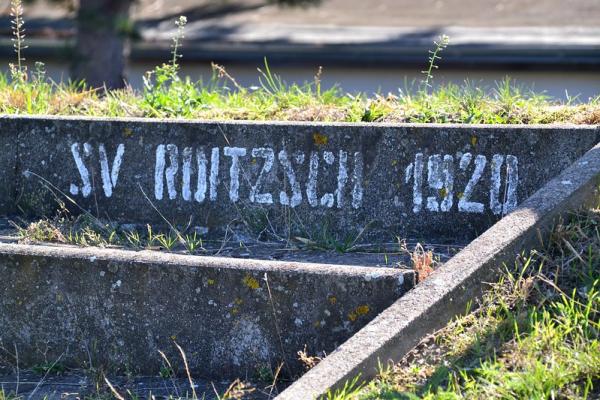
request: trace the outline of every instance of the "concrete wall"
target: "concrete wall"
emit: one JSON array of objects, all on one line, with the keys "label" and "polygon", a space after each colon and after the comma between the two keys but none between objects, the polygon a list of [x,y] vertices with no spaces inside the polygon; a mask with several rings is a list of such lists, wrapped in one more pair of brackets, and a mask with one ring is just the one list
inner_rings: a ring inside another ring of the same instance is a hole
[{"label": "concrete wall", "polygon": [[277,230],[304,233],[327,224],[334,234],[343,235],[359,231],[369,223],[372,237],[392,238],[399,236],[471,238],[482,232],[600,140],[600,130],[595,127],[556,126],[505,126],[340,124],[213,122],[3,117],[0,121],[0,143],[7,149],[0,160],[0,169],[16,172],[16,188],[4,184],[0,190],[0,210],[5,213],[25,212],[32,215],[52,213],[56,207],[55,197],[73,199],[77,206],[66,202],[75,211],[84,208],[99,216],[119,221],[164,224],[163,217],[176,224],[191,223],[218,234],[229,222],[250,219],[258,213],[267,214],[271,223]]}]

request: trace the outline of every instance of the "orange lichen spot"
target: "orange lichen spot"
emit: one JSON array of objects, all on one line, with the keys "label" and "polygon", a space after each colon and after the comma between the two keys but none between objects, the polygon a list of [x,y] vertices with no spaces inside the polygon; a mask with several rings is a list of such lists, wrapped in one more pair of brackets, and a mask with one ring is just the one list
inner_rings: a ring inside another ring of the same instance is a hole
[{"label": "orange lichen spot", "polygon": [[260,286],[259,282],[253,277],[249,275],[246,275],[243,279],[243,283],[249,288],[253,290],[258,289]]},{"label": "orange lichen spot", "polygon": [[351,312],[348,315],[349,320],[353,322],[357,320],[360,317],[369,313],[370,309],[371,308],[367,305],[361,305],[357,307]]},{"label": "orange lichen spot", "polygon": [[477,144],[478,140],[479,139],[475,136],[472,136],[471,139],[471,145],[474,146]]},{"label": "orange lichen spot", "polygon": [[335,296],[331,295],[329,297],[328,295],[328,300],[330,304],[335,305],[337,302],[337,298]]},{"label": "orange lichen spot", "polygon": [[173,340],[176,340],[176,335],[172,335],[170,338]]},{"label": "orange lichen spot", "polygon": [[321,322],[317,320],[317,321],[314,322],[313,325],[315,328],[319,328],[321,326]]},{"label": "orange lichen spot", "polygon": [[240,305],[244,302],[243,301],[242,299],[238,297],[238,299],[237,297],[234,301],[234,302],[236,305]]},{"label": "orange lichen spot", "polygon": [[316,145],[321,146],[327,145],[328,141],[328,137],[325,135],[318,133],[314,133],[313,136],[313,140]]},{"label": "orange lichen spot", "polygon": [[398,160],[395,160],[395,159],[391,161],[391,165],[394,166],[396,166],[398,164]]},{"label": "orange lichen spot", "polygon": [[443,188],[439,190],[439,196],[442,197],[442,198],[446,196],[448,192],[447,192],[446,188]]},{"label": "orange lichen spot", "polygon": [[215,280],[213,279],[208,279],[207,282],[208,285],[213,285],[215,284]]},{"label": "orange lichen spot", "polygon": [[132,135],[133,137],[133,131],[129,128],[125,128],[123,131],[123,136],[127,138],[131,137]]},{"label": "orange lichen spot", "polygon": [[458,194],[457,192],[457,198],[460,199],[464,196],[464,193],[463,192],[459,192]]}]

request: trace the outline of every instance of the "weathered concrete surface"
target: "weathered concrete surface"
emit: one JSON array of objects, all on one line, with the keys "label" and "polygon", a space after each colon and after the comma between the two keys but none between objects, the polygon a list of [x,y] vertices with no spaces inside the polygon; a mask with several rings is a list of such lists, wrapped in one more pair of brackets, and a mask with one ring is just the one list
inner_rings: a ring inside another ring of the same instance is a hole
[{"label": "weathered concrete surface", "polygon": [[2,129],[0,127],[0,215],[5,215],[15,213],[16,209],[15,188],[18,153],[17,138],[17,131]]},{"label": "weathered concrete surface", "polygon": [[329,352],[414,285],[414,272],[400,269],[232,259],[227,258],[188,256],[145,251],[141,252],[62,246],[39,246],[0,243],[0,341],[6,349],[18,348],[20,368],[25,368],[60,359],[62,365],[76,367],[90,366],[115,373],[158,373],[162,364],[158,350],[164,351],[174,364],[180,360],[173,339],[185,349],[191,369],[200,376],[230,378],[255,376],[266,367],[275,369],[280,361],[286,361],[285,373],[297,373],[301,370],[296,353],[306,345],[310,353]]},{"label": "weathered concrete surface", "polygon": [[[1,189],[0,198],[5,205],[17,201],[18,207],[33,215],[52,213],[56,207],[55,197],[73,199],[79,206],[66,202],[75,212],[81,207],[101,217],[118,221],[164,224],[164,218],[176,224],[208,227],[209,231],[219,234],[229,222],[260,231],[266,228],[308,236],[327,225],[332,235],[347,236],[359,233],[368,223],[370,235],[392,239],[397,236],[471,238],[482,232],[567,166],[600,139],[599,127],[550,126],[402,125],[168,121],[152,120],[125,120],[4,116],[0,120],[0,132],[18,132],[17,191]],[[2,169],[15,169],[14,159],[1,159]]]},{"label": "weathered concrete surface", "polygon": [[584,206],[597,206],[599,201],[600,169],[600,143],[570,167],[524,202],[520,207],[484,233],[434,273],[425,281],[397,301],[300,379],[276,398],[286,400],[315,399],[360,374],[362,379],[368,379],[376,374],[379,361],[385,364],[389,359],[397,361],[426,335],[442,327],[454,316],[464,311],[467,303],[479,296],[486,286],[496,278],[504,263],[512,263],[519,252],[535,246],[539,232],[546,231],[557,221],[558,217],[571,210]]}]

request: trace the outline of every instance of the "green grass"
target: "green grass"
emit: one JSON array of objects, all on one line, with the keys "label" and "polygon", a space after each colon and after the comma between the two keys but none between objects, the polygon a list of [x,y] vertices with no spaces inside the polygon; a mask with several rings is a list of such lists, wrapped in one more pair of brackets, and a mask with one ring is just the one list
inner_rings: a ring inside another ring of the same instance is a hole
[{"label": "green grass", "polygon": [[207,82],[181,78],[171,65],[164,65],[147,74],[143,91],[139,92],[129,89],[104,92],[87,88],[82,84],[53,83],[42,75],[17,82],[6,75],[0,75],[0,113],[34,115],[72,115],[102,117],[130,117],[235,120],[272,120],[295,121],[444,123],[528,124],[565,123],[594,124],[600,122],[600,102],[599,96],[584,103],[562,103],[520,87],[507,78],[492,88],[482,88],[468,81],[462,85],[446,84],[432,91],[399,90],[397,94],[380,95],[348,94],[338,87],[322,88],[319,79],[305,84],[287,84],[266,66],[259,74],[261,86],[248,88],[240,86],[232,77],[223,74],[223,68],[215,66],[215,74]]},{"label": "green grass", "polygon": [[157,232],[148,224],[143,230],[136,227],[122,226],[97,219],[89,214],[84,214],[77,217],[59,215],[52,219],[43,219],[33,222],[27,222],[19,224],[13,222],[20,243],[35,243],[48,242],[77,245],[84,247],[92,246],[101,247],[121,247],[138,250],[143,249],[149,249],[184,252],[190,254],[204,254],[205,250],[201,236],[195,231],[181,231],[173,227],[166,231]]},{"label": "green grass", "polygon": [[600,209],[577,213],[566,223],[560,224],[540,250],[518,258],[513,268],[508,269],[504,277],[487,292],[477,310],[457,319],[435,334],[425,339],[399,363],[381,369],[379,377],[363,387],[346,388],[345,393],[332,393],[328,398],[337,400],[404,399],[560,399],[586,399],[600,397]]},{"label": "green grass", "polygon": [[211,79],[195,81],[188,77],[179,76],[181,41],[187,19],[180,17],[177,21],[177,33],[173,39],[172,60],[145,74],[143,91],[136,91],[132,89],[106,91],[89,88],[83,83],[56,83],[47,78],[42,63],[35,63],[33,70],[28,70],[24,56],[24,23],[20,1],[14,1],[12,11],[16,63],[9,66],[10,74],[0,74],[0,114],[51,115],[71,115],[101,117],[130,117],[226,120],[271,120],[294,121],[446,123],[522,124],[555,123],[600,124],[600,95],[580,102],[572,100],[561,102],[519,86],[507,78],[492,87],[481,87],[467,80],[463,85],[447,84],[432,89],[433,74],[450,39],[444,35],[434,43],[421,81],[390,94],[348,93],[338,86],[324,88],[321,83],[323,70],[319,68],[312,82],[288,84],[270,68],[266,60],[263,67],[258,69],[258,86],[244,87],[220,65],[212,64],[213,72]]}]

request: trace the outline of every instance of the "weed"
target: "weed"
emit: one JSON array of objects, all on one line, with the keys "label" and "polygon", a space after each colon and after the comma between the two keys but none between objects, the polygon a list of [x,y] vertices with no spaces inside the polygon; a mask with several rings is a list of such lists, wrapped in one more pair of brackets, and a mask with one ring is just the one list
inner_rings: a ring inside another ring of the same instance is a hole
[{"label": "weed", "polygon": [[238,379],[237,379],[232,382],[228,388],[222,396],[217,395],[219,400],[236,400],[245,398],[248,395],[254,392],[255,388],[251,385]]},{"label": "weed", "polygon": [[273,381],[274,377],[274,373],[270,365],[261,365],[258,369],[257,367],[256,375],[259,381],[269,383]]},{"label": "weed", "polygon": [[177,238],[176,236],[172,236],[171,233],[167,233],[169,234],[160,234],[155,236],[156,241],[165,249],[169,251],[171,251],[177,243]]},{"label": "weed", "polygon": [[60,229],[48,220],[41,220],[30,224],[24,228],[14,224],[17,229],[20,241],[27,243],[28,242],[67,242],[67,238],[63,234]]},{"label": "weed", "polygon": [[59,363],[49,363],[47,364],[42,364],[36,365],[32,367],[32,371],[38,374],[43,375],[49,374],[60,375],[65,373],[68,369],[63,365]]},{"label": "weed", "polygon": [[433,273],[436,267],[439,263],[439,258],[435,256],[431,250],[425,250],[423,246],[419,243],[416,244],[412,250],[408,248],[406,241],[398,238],[399,247],[401,252],[409,255],[411,262],[411,266],[417,274],[417,282],[421,282],[427,278],[432,273]]},{"label": "weed", "polygon": [[126,231],[125,230],[124,235],[128,243],[134,248],[138,249],[142,247],[142,240],[138,231],[136,230],[129,230],[131,231]]},{"label": "weed", "polygon": [[303,350],[297,352],[298,358],[298,359],[304,366],[307,370],[311,369],[317,365],[322,359],[322,357],[309,355],[307,351],[307,346],[305,345]]},{"label": "weed", "polygon": [[95,246],[99,247],[120,246],[137,250],[145,248],[154,250],[157,246],[169,251],[185,249],[188,253],[193,254],[205,251],[202,238],[195,232],[187,234],[183,234],[177,231],[173,234],[174,227],[167,233],[156,232],[150,225],[146,225],[146,232],[141,232],[124,224],[120,229],[114,223],[105,223],[93,217],[86,215],[82,215],[74,219],[65,217],[57,217],[53,219],[43,219],[23,226],[13,223],[17,231],[19,241],[24,243],[35,242],[51,242],[66,243],[81,246]]},{"label": "weed", "polygon": [[179,67],[177,59],[183,57],[178,52],[179,48],[184,37],[185,30],[185,26],[187,23],[187,18],[184,16],[180,16],[175,23],[177,27],[177,34],[173,38],[172,49],[172,56],[171,65],[176,71]]},{"label": "weed", "polygon": [[14,49],[17,57],[16,61],[16,65],[12,64],[10,66],[11,74],[15,82],[21,84],[26,80],[27,73],[26,68],[23,64],[25,60],[21,52],[28,47],[24,43],[25,35],[23,15],[23,8],[21,0],[11,0],[11,6],[12,30],[13,36],[12,40]]},{"label": "weed", "polygon": [[321,228],[317,231],[308,234],[309,238],[302,237],[298,236],[293,238],[298,242],[310,249],[327,250],[333,250],[339,253],[346,253],[354,251],[357,249],[357,244],[368,229],[371,223],[366,224],[360,231],[348,233],[342,237],[334,233],[330,226],[330,222],[326,220],[321,224]]},{"label": "weed", "polygon": [[449,37],[446,35],[441,35],[437,41],[434,41],[435,48],[433,50],[429,50],[429,59],[428,69],[421,72],[426,76],[422,81],[421,92],[427,94],[429,89],[432,85],[433,75],[433,70],[438,69],[438,65],[436,63],[437,60],[441,60],[441,52],[448,46],[449,42]]},{"label": "weed", "polygon": [[194,254],[198,251],[200,250],[204,250],[203,245],[202,239],[198,236],[196,232],[192,233],[194,234],[186,234],[184,238],[185,245],[186,249],[190,254]]}]

